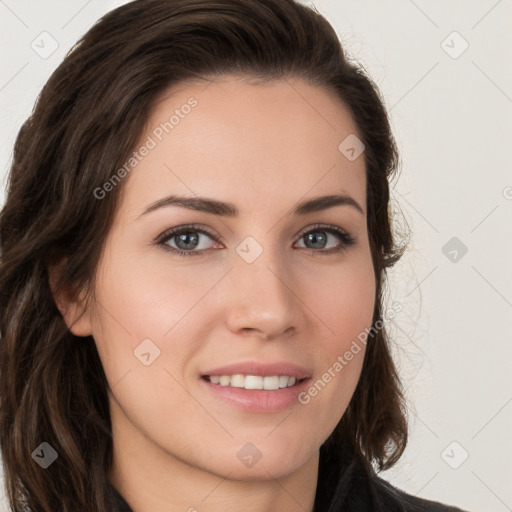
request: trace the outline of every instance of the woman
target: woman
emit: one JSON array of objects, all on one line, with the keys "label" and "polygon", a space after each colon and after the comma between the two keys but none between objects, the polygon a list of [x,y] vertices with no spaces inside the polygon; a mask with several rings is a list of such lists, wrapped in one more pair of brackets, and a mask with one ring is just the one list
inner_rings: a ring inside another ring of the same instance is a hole
[{"label": "woman", "polygon": [[232,510],[277,511],[460,510],[408,495],[380,479],[374,471],[390,468],[405,450],[407,435],[404,399],[388,346],[385,325],[402,305],[385,309],[381,295],[386,272],[403,254],[390,229],[388,180],[397,168],[398,154],[376,86],[361,70],[348,62],[333,30],[322,16],[291,0],[137,0],[108,13],[79,41],[46,84],[31,115],[18,134],[6,201],[0,217],[1,264],[0,279],[0,436],[8,498],[14,511],[203,511]]}]

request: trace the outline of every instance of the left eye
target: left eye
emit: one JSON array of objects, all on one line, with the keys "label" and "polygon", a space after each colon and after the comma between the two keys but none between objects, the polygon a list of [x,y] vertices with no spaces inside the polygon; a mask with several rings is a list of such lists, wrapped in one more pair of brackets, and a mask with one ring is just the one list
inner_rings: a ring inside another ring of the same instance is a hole
[{"label": "left eye", "polygon": [[[206,229],[195,226],[180,226],[182,227],[172,229],[164,233],[158,238],[157,243],[164,246],[168,250],[180,256],[192,256],[196,255],[201,256],[210,249],[207,243],[201,247],[200,239],[202,234],[215,241],[219,242],[214,235],[209,233]],[[301,247],[314,250],[319,249],[317,252],[324,254],[343,251],[355,243],[355,239],[345,231],[336,226],[319,226],[310,228],[299,236],[299,240],[304,240],[306,244],[313,244],[310,246]],[[335,235],[341,243],[329,248],[325,247],[329,235]],[[176,247],[170,244],[175,243]]]},{"label": "left eye", "polygon": [[173,242],[178,246],[177,248],[169,245],[169,248],[179,253],[180,255],[186,252],[191,255],[198,254],[190,251],[203,251],[209,248],[207,247],[198,247],[198,243],[201,235],[205,235],[212,240],[214,237],[204,230],[191,228],[184,229],[180,228],[166,234],[162,242],[167,245]]}]

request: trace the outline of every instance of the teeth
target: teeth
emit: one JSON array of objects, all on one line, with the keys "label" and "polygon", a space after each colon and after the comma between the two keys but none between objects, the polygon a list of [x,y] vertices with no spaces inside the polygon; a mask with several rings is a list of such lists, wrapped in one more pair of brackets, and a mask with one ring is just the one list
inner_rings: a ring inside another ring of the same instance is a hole
[{"label": "teeth", "polygon": [[293,386],[296,382],[296,378],[291,376],[264,376],[266,377],[250,375],[235,374],[233,375],[209,376],[209,379],[211,383],[223,386],[228,386],[248,389],[271,390],[276,390],[282,388]]}]

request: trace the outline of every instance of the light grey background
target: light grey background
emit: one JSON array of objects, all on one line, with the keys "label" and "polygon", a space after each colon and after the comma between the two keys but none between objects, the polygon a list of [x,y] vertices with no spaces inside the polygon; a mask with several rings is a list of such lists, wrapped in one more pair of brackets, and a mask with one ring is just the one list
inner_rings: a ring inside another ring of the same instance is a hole
[{"label": "light grey background", "polygon": [[[512,126],[512,6],[510,0],[453,1],[399,0],[318,0],[311,3],[331,21],[350,54],[365,66],[382,90],[402,156],[401,174],[392,191],[412,232],[410,249],[392,273],[388,298],[404,305],[392,329],[399,365],[411,405],[410,442],[400,463],[382,476],[408,492],[475,511],[498,512],[512,510],[512,435],[512,342],[512,242],[511,229],[512,191],[511,156]],[[27,117],[41,88],[73,44],[102,15],[125,1],[0,0],[0,170],[2,177],[2,199],[15,136],[23,120]],[[53,38],[59,46],[50,56],[37,54],[50,51]]]}]

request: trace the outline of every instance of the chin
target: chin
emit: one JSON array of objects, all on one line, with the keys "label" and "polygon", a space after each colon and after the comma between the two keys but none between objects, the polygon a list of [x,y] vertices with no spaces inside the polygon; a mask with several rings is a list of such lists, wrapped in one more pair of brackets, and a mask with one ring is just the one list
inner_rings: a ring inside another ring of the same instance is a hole
[{"label": "chin", "polygon": [[271,443],[260,443],[260,450],[249,442],[234,450],[232,457],[225,457],[225,451],[221,459],[220,455],[217,460],[222,460],[222,465],[210,469],[217,474],[232,480],[249,481],[262,481],[285,477],[297,471],[312,458],[317,452],[310,453],[300,449],[292,450],[281,445],[281,449],[275,446]]},{"label": "chin", "polygon": [[287,460],[278,464],[274,459],[264,464],[262,459],[251,467],[247,467],[240,463],[236,464],[231,463],[224,466],[223,471],[216,471],[215,473],[231,480],[240,481],[265,481],[284,478],[298,470],[302,465],[297,461]]}]

